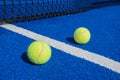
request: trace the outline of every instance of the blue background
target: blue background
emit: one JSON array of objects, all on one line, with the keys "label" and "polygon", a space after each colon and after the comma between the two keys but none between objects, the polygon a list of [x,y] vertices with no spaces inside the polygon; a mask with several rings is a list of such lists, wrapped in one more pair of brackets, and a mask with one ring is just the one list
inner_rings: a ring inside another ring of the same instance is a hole
[{"label": "blue background", "polygon": [[[35,65],[30,62],[27,57],[26,54],[27,49],[30,43],[35,41],[26,37],[2,28],[0,28],[0,80],[120,80],[120,74],[119,74],[108,69],[80,58],[75,57],[65,53],[52,47],[52,56],[49,62],[43,65]],[[55,39],[59,41],[64,42],[70,45],[87,50],[114,60],[120,62],[120,45],[119,47],[120,41],[120,10],[119,12],[120,8],[119,4],[114,6],[111,6],[93,9],[83,12],[76,14],[61,16],[57,17],[38,20],[34,21],[24,22],[14,23],[14,25],[21,27],[39,34]],[[73,34],[76,28],[81,27],[79,26],[83,26],[89,29],[91,33],[91,39],[89,43],[85,45],[79,45],[74,42],[73,38]],[[101,1],[103,0],[98,0]]]}]

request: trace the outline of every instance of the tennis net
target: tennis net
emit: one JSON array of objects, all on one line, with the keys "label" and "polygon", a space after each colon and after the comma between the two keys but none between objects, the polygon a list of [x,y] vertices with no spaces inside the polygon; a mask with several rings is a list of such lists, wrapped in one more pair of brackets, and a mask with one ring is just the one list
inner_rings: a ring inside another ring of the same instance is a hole
[{"label": "tennis net", "polygon": [[[118,1],[120,2],[119,0],[96,0],[97,1],[93,0],[0,0],[0,24],[4,23],[8,22],[6,23],[19,22],[24,21],[35,20],[45,18],[52,17],[56,16],[69,14],[76,13],[90,9],[96,7],[100,6],[106,2],[106,3],[110,2],[110,4],[114,2]],[[96,2],[98,1],[98,3]]]}]

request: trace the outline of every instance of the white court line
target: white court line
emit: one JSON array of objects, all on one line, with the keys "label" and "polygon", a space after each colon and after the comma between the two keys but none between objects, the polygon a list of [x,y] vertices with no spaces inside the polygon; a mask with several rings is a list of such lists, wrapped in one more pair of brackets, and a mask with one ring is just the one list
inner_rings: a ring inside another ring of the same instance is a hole
[{"label": "white court line", "polygon": [[111,59],[105,57],[97,54],[95,53],[89,52],[85,50],[69,45],[63,42],[58,41],[45,36],[43,36],[39,34],[33,32],[25,29],[23,28],[21,28],[11,24],[3,24],[5,25],[0,25],[0,27],[1,27],[14,32],[22,35],[35,40],[40,40],[44,41],[50,45],[51,46],[62,51],[75,56],[81,58],[85,59],[86,60],[99,65],[109,69],[120,74],[120,63]]}]

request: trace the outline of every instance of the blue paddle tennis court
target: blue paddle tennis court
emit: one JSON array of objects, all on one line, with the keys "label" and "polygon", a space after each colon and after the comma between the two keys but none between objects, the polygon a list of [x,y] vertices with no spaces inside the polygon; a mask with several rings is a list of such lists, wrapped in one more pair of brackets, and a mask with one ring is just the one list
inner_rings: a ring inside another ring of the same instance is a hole
[{"label": "blue paddle tennis court", "polygon": [[[108,2],[113,0],[96,0],[96,2],[92,0],[89,1],[85,0],[81,4],[82,7],[87,7],[84,5],[91,5],[94,3],[98,3],[98,2],[102,4],[110,4],[114,3],[114,5],[107,6],[96,8],[90,9],[83,12],[72,14],[63,15],[55,17],[40,19],[31,21],[27,21],[11,23],[1,24],[0,27],[0,80],[120,80],[120,5],[118,5],[119,1],[117,0],[116,0],[112,2],[113,3]],[[45,64],[41,65],[36,65],[31,63],[28,59],[26,53],[27,55],[27,49],[30,44],[31,43],[36,40],[41,40],[47,43],[51,46],[52,51],[52,55],[50,60]],[[85,27],[89,30],[91,34],[91,38],[88,44],[82,45],[76,44],[73,38],[74,31],[80,27]]]}]

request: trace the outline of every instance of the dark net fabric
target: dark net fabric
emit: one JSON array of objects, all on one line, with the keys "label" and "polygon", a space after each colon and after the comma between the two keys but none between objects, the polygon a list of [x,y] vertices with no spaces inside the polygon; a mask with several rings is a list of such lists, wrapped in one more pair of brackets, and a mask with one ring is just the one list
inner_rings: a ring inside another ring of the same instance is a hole
[{"label": "dark net fabric", "polygon": [[6,23],[19,22],[24,21],[35,20],[44,18],[55,17],[55,16],[71,14],[76,13],[90,9],[94,7],[97,7],[102,5],[108,3],[110,4],[120,0],[113,0],[115,1],[111,0],[0,0],[0,24],[4,23],[8,22]]}]

